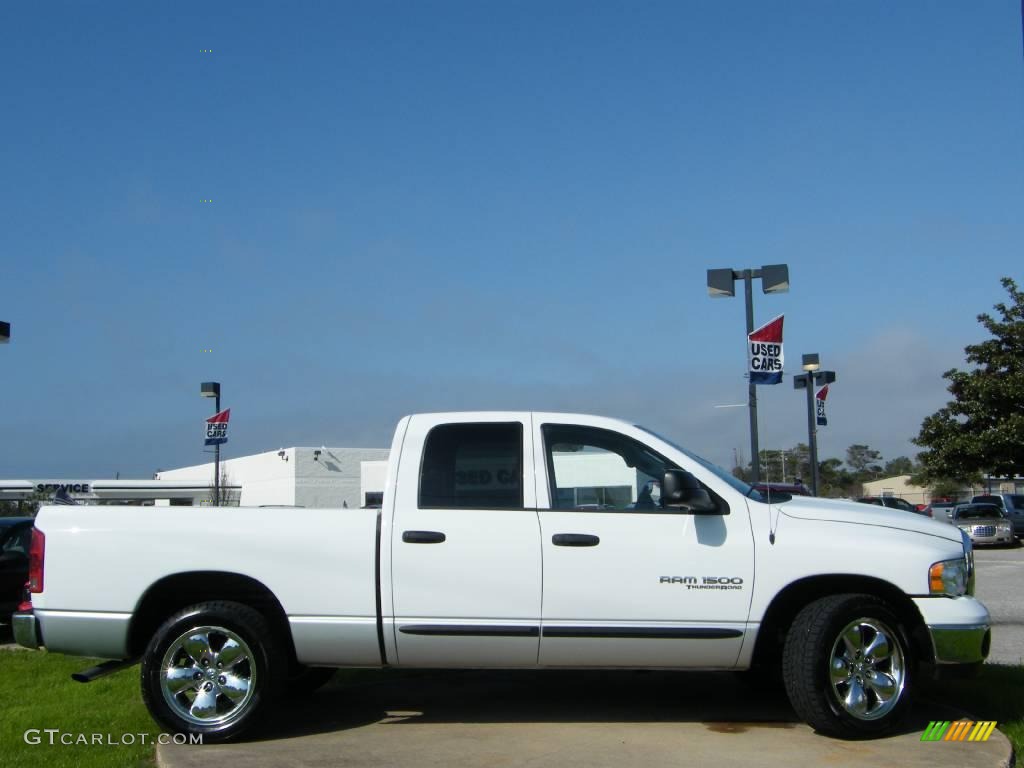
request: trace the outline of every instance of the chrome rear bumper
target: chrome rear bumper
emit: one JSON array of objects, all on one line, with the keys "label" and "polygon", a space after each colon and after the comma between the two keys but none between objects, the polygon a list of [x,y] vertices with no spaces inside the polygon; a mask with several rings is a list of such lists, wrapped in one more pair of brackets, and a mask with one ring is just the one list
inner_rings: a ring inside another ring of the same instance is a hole
[{"label": "chrome rear bumper", "polygon": [[14,613],[12,617],[12,625],[15,642],[22,646],[33,649],[39,649],[42,645],[41,637],[39,629],[38,621],[33,612],[28,611]]}]

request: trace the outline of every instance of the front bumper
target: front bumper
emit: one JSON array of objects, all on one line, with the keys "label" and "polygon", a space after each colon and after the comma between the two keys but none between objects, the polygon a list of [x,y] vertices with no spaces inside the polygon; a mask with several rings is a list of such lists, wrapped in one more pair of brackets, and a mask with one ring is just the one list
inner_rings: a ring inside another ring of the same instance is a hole
[{"label": "front bumper", "polygon": [[934,665],[968,665],[979,664],[987,658],[991,642],[991,624],[988,612],[981,602],[970,596],[956,598],[938,597],[915,598],[914,602],[921,613],[931,641]]},{"label": "front bumper", "polygon": [[972,626],[928,626],[934,650],[936,664],[970,664],[981,663],[987,658],[991,643],[991,629],[988,624]]},{"label": "front bumper", "polygon": [[1007,545],[1015,542],[1016,537],[1012,529],[1009,529],[1004,532],[998,532],[990,536],[971,536],[972,544],[976,546],[995,545]]},{"label": "front bumper", "polygon": [[14,639],[18,644],[31,649],[37,649],[42,646],[42,642],[38,620],[32,611],[15,612],[12,617],[12,624]]}]

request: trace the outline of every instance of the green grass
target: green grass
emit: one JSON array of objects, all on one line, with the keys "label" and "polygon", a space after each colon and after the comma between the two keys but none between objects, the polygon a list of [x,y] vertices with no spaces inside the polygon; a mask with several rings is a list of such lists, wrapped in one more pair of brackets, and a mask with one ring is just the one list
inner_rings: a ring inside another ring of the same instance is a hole
[{"label": "green grass", "polygon": [[[70,680],[70,673],[90,667],[96,660],[37,651],[0,650],[0,764],[5,768],[26,768],[38,766],[49,768],[151,768],[155,763],[155,738],[161,729],[152,721],[141,700],[138,667],[132,667],[88,684],[81,684]],[[41,743],[36,745],[25,744],[24,734],[27,729],[58,729],[65,734],[110,734],[113,740],[120,740],[122,734],[135,734],[136,744],[111,746],[48,744],[48,734],[40,733]],[[141,746],[139,734],[148,734],[151,744]]]},{"label": "green grass", "polygon": [[1024,755],[1024,667],[998,664],[986,664],[976,679],[941,683],[933,694],[942,700],[965,711],[978,720],[996,720],[999,728],[1012,742],[1016,756]]}]

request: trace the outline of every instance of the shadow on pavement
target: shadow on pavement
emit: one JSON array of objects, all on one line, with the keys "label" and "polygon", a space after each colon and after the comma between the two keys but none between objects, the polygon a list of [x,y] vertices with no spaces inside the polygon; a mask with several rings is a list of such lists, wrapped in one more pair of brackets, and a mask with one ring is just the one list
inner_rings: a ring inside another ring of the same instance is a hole
[{"label": "shadow on pavement", "polygon": [[[799,722],[781,689],[768,685],[756,686],[734,673],[635,671],[534,671],[439,670],[419,671],[387,670],[378,672],[340,673],[324,690],[287,702],[258,740],[287,738],[338,731],[378,723],[394,725],[452,723],[604,723],[657,722],[702,723],[710,732],[741,733],[758,728],[793,728]],[[949,709],[928,704],[918,706],[895,735],[922,732],[928,720],[948,715]]]}]

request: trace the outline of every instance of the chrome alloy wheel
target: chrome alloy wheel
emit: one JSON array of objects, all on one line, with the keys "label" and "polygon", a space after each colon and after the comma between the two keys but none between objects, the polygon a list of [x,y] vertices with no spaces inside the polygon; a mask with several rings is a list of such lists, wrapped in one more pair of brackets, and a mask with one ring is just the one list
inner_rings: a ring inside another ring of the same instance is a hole
[{"label": "chrome alloy wheel", "polygon": [[900,700],[906,680],[905,660],[898,636],[884,623],[876,619],[861,618],[849,623],[842,631],[833,646],[830,656],[830,677],[832,690],[840,706],[850,715],[857,719],[870,721],[882,718],[892,710]]},{"label": "chrome alloy wheel", "polygon": [[165,701],[178,717],[196,726],[223,726],[243,716],[256,691],[256,666],[253,653],[247,644],[233,631],[218,626],[200,626],[189,630],[176,638],[169,646],[163,658],[160,673],[160,687]]}]

